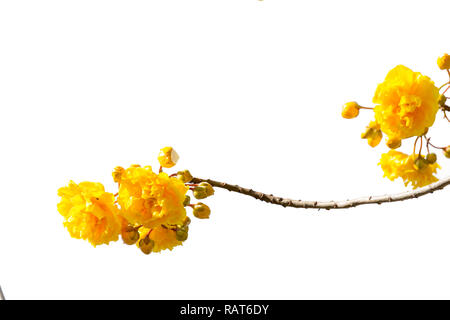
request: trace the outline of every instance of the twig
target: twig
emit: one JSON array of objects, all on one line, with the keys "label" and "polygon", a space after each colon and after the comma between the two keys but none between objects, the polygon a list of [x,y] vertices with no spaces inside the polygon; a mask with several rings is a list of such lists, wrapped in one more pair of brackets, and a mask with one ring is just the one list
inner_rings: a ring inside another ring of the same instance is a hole
[{"label": "twig", "polygon": [[267,194],[255,191],[251,189],[241,187],[236,185],[232,185],[224,182],[220,182],[209,179],[194,178],[191,182],[196,183],[207,182],[213,186],[250,196],[256,199],[285,207],[321,209],[341,209],[354,207],[366,204],[379,204],[387,202],[394,202],[417,198],[434,192],[442,189],[450,184],[450,177],[448,177],[422,188],[406,192],[395,194],[379,196],[370,196],[351,200],[339,201],[314,201],[294,200],[275,196],[271,194]]}]

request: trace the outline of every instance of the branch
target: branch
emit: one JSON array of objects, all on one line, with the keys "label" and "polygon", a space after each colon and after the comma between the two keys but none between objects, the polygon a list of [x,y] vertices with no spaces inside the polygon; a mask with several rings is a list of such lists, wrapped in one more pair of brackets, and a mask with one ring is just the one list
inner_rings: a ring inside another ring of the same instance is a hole
[{"label": "branch", "polygon": [[225,189],[231,192],[235,192],[250,196],[256,199],[266,202],[287,207],[321,209],[341,209],[354,207],[366,204],[379,204],[387,202],[396,202],[420,197],[442,189],[450,184],[450,177],[448,177],[422,188],[406,192],[395,194],[379,196],[370,196],[351,200],[339,201],[314,201],[294,200],[275,196],[271,194],[267,194],[255,191],[251,189],[244,188],[236,185],[231,185],[227,183],[215,181],[210,179],[193,178],[192,182],[194,183],[207,182],[213,186]]}]

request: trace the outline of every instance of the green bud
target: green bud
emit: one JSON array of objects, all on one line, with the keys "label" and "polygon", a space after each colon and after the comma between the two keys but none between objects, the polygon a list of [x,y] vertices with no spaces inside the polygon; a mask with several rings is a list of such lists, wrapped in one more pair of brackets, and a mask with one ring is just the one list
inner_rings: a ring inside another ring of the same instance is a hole
[{"label": "green bud", "polygon": [[416,167],[420,170],[426,167],[428,163],[427,162],[423,157],[424,156],[418,156],[415,161],[414,163]]},{"label": "green bud", "polygon": [[183,223],[183,226],[187,226],[190,225],[191,221],[191,220],[187,215]]},{"label": "green bud", "polygon": [[205,188],[206,190],[207,197],[208,196],[212,196],[214,194],[214,190],[212,186],[207,182],[202,182],[198,185]]},{"label": "green bud", "polygon": [[185,207],[189,205],[190,203],[190,196],[186,195],[184,200],[183,205]]},{"label": "green bud", "polygon": [[445,97],[442,93],[439,97],[438,103],[441,107],[444,106],[445,106],[447,100],[446,95]]},{"label": "green bud", "polygon": [[196,186],[193,191],[193,194],[196,199],[203,199],[207,197],[208,197],[207,189],[203,186]]},{"label": "green bud", "polygon": [[402,140],[397,138],[391,138],[387,141],[386,145],[391,149],[396,149],[400,147],[402,143]]},{"label": "green bud", "polygon": [[428,155],[427,153],[426,160],[428,164],[434,164],[437,160],[437,155],[434,153],[429,153]]},{"label": "green bud", "polygon": [[201,219],[205,219],[209,218],[211,210],[210,209],[208,206],[200,202],[193,207],[193,215],[198,218]]},{"label": "green bud", "polygon": [[193,178],[193,177],[189,171],[190,170],[185,170],[177,172],[177,178],[181,180],[184,183],[190,182]]},{"label": "green bud", "polygon": [[186,226],[177,226],[176,233],[176,239],[179,241],[183,241],[187,240],[188,236],[188,232],[189,228]]},{"label": "green bud", "polygon": [[148,255],[149,254],[151,253],[154,247],[154,241],[152,240],[147,236],[146,237],[140,240],[139,243],[139,247],[143,253]]},{"label": "green bud", "polygon": [[137,229],[131,226],[128,226],[123,229],[122,230],[121,234],[123,242],[128,245],[132,245],[136,243],[139,239],[140,237],[139,233]]},{"label": "green bud", "polygon": [[445,147],[443,151],[444,151],[444,154],[446,158],[450,158],[450,146],[446,146],[448,147]]}]

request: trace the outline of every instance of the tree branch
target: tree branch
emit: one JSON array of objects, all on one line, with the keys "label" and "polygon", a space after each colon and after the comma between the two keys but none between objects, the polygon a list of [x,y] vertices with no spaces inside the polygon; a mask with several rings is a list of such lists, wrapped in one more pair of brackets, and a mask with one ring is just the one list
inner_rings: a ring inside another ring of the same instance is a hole
[{"label": "tree branch", "polygon": [[207,182],[214,187],[222,188],[230,191],[239,193],[250,196],[256,199],[266,202],[287,207],[321,209],[344,209],[366,204],[379,204],[387,202],[396,202],[420,197],[442,189],[450,184],[450,176],[435,183],[422,188],[402,193],[379,196],[372,196],[349,200],[341,201],[316,201],[294,200],[275,196],[271,194],[267,194],[255,191],[254,190],[209,179],[193,178],[192,182],[194,183]]}]

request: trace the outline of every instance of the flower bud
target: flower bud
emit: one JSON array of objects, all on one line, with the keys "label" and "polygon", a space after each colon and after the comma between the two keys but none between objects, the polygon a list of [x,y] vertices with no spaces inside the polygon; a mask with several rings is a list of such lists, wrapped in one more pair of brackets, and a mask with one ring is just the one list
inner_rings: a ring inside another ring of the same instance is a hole
[{"label": "flower bud", "polygon": [[194,205],[193,210],[193,215],[198,218],[201,219],[205,219],[209,218],[211,210],[210,209],[208,206],[202,203],[197,203],[199,204]]},{"label": "flower bud", "polygon": [[148,235],[147,236],[140,240],[139,243],[139,247],[142,252],[147,255],[151,253],[153,249],[155,244],[153,240],[150,239]]},{"label": "flower bud", "polygon": [[376,130],[373,135],[367,138],[368,142],[368,144],[372,147],[376,147],[380,142],[381,141],[383,136],[381,131],[380,130]]},{"label": "flower bud", "polygon": [[193,191],[193,194],[196,199],[203,199],[207,197],[208,197],[207,188],[203,186],[196,186]]},{"label": "flower bud", "polygon": [[140,237],[139,233],[137,229],[131,226],[126,226],[128,227],[123,228],[121,234],[123,242],[128,245],[132,245],[136,243],[139,239]]},{"label": "flower bud", "polygon": [[441,70],[450,69],[450,55],[446,54],[444,54],[444,55],[438,58],[437,62],[438,66]]},{"label": "flower bud", "polygon": [[121,180],[122,175],[125,170],[123,167],[118,166],[116,167],[115,167],[113,172],[112,174],[114,182],[119,183]]},{"label": "flower bud", "polygon": [[444,95],[442,93],[439,97],[438,103],[441,107],[445,106],[447,99],[448,98]]},{"label": "flower bud", "polygon": [[368,138],[374,134],[374,130],[373,128],[367,127],[365,131],[361,134],[361,138],[363,139],[367,139]]},{"label": "flower bud", "polygon": [[177,178],[183,182],[184,183],[190,182],[193,178],[193,177],[189,171],[190,170],[183,170],[185,171],[181,171],[177,172]]},{"label": "flower bud", "polygon": [[185,198],[183,202],[183,206],[185,207],[189,205],[190,203],[190,196],[186,195],[185,194]]},{"label": "flower bud", "polygon": [[434,164],[437,160],[437,155],[434,153],[431,153],[427,154],[427,155],[425,159],[428,164]]},{"label": "flower bud", "polygon": [[427,161],[422,157],[424,156],[419,156],[415,159],[414,163],[415,167],[419,170],[423,169],[424,168],[428,165]]},{"label": "flower bud", "polygon": [[380,142],[383,136],[381,131],[380,129],[380,125],[375,121],[371,121],[364,132],[360,135],[362,139],[366,139],[368,140],[368,144],[372,147],[376,147]]},{"label": "flower bud", "polygon": [[448,147],[445,147],[443,151],[444,151],[444,153],[445,157],[450,158],[450,146],[446,146]]},{"label": "flower bud", "polygon": [[402,143],[402,140],[398,138],[390,138],[386,143],[387,146],[391,149],[396,149],[400,147]]},{"label": "flower bud", "polygon": [[356,102],[347,102],[342,108],[341,116],[346,119],[351,119],[356,117],[359,115],[359,111],[360,107]]},{"label": "flower bud", "polygon": [[187,216],[186,216],[183,222],[183,226],[187,226],[190,225],[191,221],[191,219]]},{"label": "flower bud", "polygon": [[179,241],[183,241],[187,240],[188,236],[188,230],[190,229],[186,226],[177,226],[176,233],[176,239]]},{"label": "flower bud", "polygon": [[166,168],[170,168],[174,166],[177,162],[179,160],[179,156],[175,150],[171,147],[165,147],[160,150],[160,152],[158,158],[158,160],[161,166]]},{"label": "flower bud", "polygon": [[205,188],[206,190],[207,197],[208,196],[212,196],[214,193],[215,192],[212,186],[207,182],[202,182],[198,185]]}]

